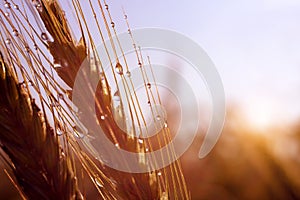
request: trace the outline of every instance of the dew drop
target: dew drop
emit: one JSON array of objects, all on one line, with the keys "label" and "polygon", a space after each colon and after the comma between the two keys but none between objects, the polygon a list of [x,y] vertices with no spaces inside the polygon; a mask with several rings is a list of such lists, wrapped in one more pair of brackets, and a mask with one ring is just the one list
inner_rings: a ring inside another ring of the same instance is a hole
[{"label": "dew drop", "polygon": [[4,8],[10,9],[11,7],[10,3],[9,2],[5,2],[4,6],[6,7]]},{"label": "dew drop", "polygon": [[97,176],[94,178],[96,184],[100,187],[103,187],[103,183],[101,179]]},{"label": "dew drop", "polygon": [[5,16],[8,17],[10,16],[10,13],[9,12],[5,12]]},{"label": "dew drop", "polygon": [[131,72],[129,71],[127,71],[126,74],[127,77],[131,77]]},{"label": "dew drop", "polygon": [[113,28],[115,27],[115,23],[113,22],[111,22],[112,29]]},{"label": "dew drop", "polygon": [[44,31],[41,35],[42,40],[43,40],[47,41],[48,39],[48,37],[46,33]]},{"label": "dew drop", "polygon": [[11,45],[11,40],[9,39],[7,39],[6,38],[5,43],[9,45],[10,43]]},{"label": "dew drop", "polygon": [[38,48],[37,44],[34,44],[34,49],[37,50]]},{"label": "dew drop", "polygon": [[141,145],[142,144],[145,142],[141,139],[138,139],[138,141]]},{"label": "dew drop", "polygon": [[163,174],[160,172],[158,172],[157,175],[160,176]]},{"label": "dew drop", "polygon": [[32,80],[29,80],[28,83],[29,86],[33,86],[34,84]]},{"label": "dew drop", "polygon": [[65,153],[63,152],[61,152],[60,158],[61,160],[65,158]]},{"label": "dew drop", "polygon": [[109,8],[107,4],[105,4],[105,7],[108,11]]},{"label": "dew drop", "polygon": [[63,135],[63,131],[59,128],[57,128],[56,131],[57,135],[59,136]]},{"label": "dew drop", "polygon": [[103,115],[101,115],[100,118],[101,120],[105,120],[105,116]]},{"label": "dew drop", "polygon": [[147,83],[147,88],[150,89],[151,89],[151,84],[149,83]]},{"label": "dew drop", "polygon": [[117,63],[115,69],[116,67],[116,71],[119,75],[123,75],[123,68],[121,64],[119,63]]},{"label": "dew drop", "polygon": [[54,63],[53,66],[54,68],[58,68],[62,67],[61,64],[57,63]]},{"label": "dew drop", "polygon": [[39,12],[42,12],[42,5],[40,1],[41,0],[33,0],[33,2],[32,0],[33,4]]},{"label": "dew drop", "polygon": [[156,120],[160,121],[161,120],[161,116],[159,115],[157,115],[156,118]]},{"label": "dew drop", "polygon": [[37,4],[36,7],[36,9],[40,12],[44,11],[43,10],[41,4]]},{"label": "dew drop", "polygon": [[18,30],[14,29],[13,31],[13,35],[17,37],[18,36],[19,36]]},{"label": "dew drop", "polygon": [[116,143],[115,146],[119,148],[119,143]]},{"label": "dew drop", "polygon": [[147,103],[150,107],[151,104],[150,99]]},{"label": "dew drop", "polygon": [[124,18],[125,19],[129,18],[128,17],[125,13]]},{"label": "dew drop", "polygon": [[142,67],[142,63],[140,62],[138,62],[139,67]]},{"label": "dew drop", "polygon": [[113,97],[113,100],[116,101],[120,101],[120,97],[116,92]]},{"label": "dew drop", "polygon": [[26,85],[24,81],[22,82],[20,82],[19,85],[21,88],[26,88]]},{"label": "dew drop", "polygon": [[19,10],[19,6],[18,5],[14,5],[14,8],[17,10]]},{"label": "dew drop", "polygon": [[165,121],[164,126],[166,129],[168,126],[168,125]]},{"label": "dew drop", "polygon": [[145,148],[145,151],[148,152],[149,152],[149,148]]},{"label": "dew drop", "polygon": [[29,53],[30,51],[30,50],[29,46],[25,46],[24,51],[25,49],[25,52]]}]

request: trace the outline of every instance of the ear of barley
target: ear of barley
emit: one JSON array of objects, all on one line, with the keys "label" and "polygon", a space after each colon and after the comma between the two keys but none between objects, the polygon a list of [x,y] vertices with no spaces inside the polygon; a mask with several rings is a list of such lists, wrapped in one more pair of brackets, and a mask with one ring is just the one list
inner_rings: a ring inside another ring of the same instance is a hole
[{"label": "ear of barley", "polygon": [[81,195],[79,190],[72,165],[69,157],[65,156],[60,146],[56,135],[31,97],[26,90],[23,85],[18,83],[10,68],[5,63],[1,53],[0,64],[0,86],[1,90],[0,101],[0,144],[2,149],[8,156],[12,164],[12,171],[20,187],[28,199],[81,199]]},{"label": "ear of barley", "polygon": [[[50,41],[45,35],[45,31],[40,34],[44,39],[43,43],[45,44],[53,58],[53,62],[48,60],[47,56],[47,52],[38,47],[37,53],[31,52],[26,56],[35,60],[35,64],[28,64],[28,68],[19,68],[24,80],[23,70],[37,79],[37,83],[41,84],[46,93],[41,99],[50,109],[54,119],[59,125],[54,127],[57,128],[65,127],[66,134],[62,136],[67,138],[64,144],[65,148],[71,148],[80,161],[82,165],[98,190],[103,199],[189,199],[189,197],[184,179],[181,170],[179,160],[160,171],[156,171],[140,174],[134,174],[121,172],[105,166],[91,158],[89,154],[84,153],[73,136],[69,134],[73,124],[70,122],[66,112],[62,112],[58,106],[50,106],[54,103],[60,103],[53,97],[65,91],[55,80],[47,66],[52,65],[60,77],[68,86],[73,87],[76,75],[79,68],[84,59],[90,60],[92,56],[100,61],[101,59],[95,50],[94,37],[100,37],[104,43],[103,33],[106,33],[110,39],[117,34],[114,23],[110,14],[106,1],[86,1],[90,6],[90,10],[84,12],[81,6],[82,2],[78,0],[72,0],[72,8],[77,18],[82,35],[81,39],[77,44],[71,34],[72,27],[68,25],[60,5],[57,0],[41,0],[35,5],[39,16],[36,20],[38,24],[42,23],[53,40]],[[141,145],[138,137],[130,137],[120,129],[115,121],[110,84],[107,80],[102,66],[96,66],[98,67],[90,72],[96,76],[101,72],[105,80],[103,83],[99,83],[96,94],[96,105],[98,117],[99,119],[103,113],[106,117],[106,123],[100,120],[100,125],[109,139],[121,148],[138,153],[141,158],[141,165],[146,164],[142,157],[146,150],[146,143],[149,151],[155,150],[152,146],[155,142],[159,148],[169,143],[171,139],[168,128],[163,129],[162,133],[162,137],[157,137],[151,140],[147,139]],[[99,26],[98,17],[93,18],[97,24],[98,36],[93,36],[87,21],[87,16],[85,12],[91,12],[94,16],[99,15],[104,24]],[[10,24],[14,30],[19,26],[28,31],[32,30],[31,24],[27,18],[23,16],[21,11],[24,20],[12,20]],[[115,67],[112,60],[116,60],[117,64],[128,71],[128,68],[125,56],[123,52],[123,67],[118,57],[115,52],[114,55],[106,55],[109,57],[112,73],[115,73]],[[141,53],[135,48],[137,56],[137,60],[141,65],[141,74],[146,86],[147,80],[147,75],[143,69],[143,59]],[[14,60],[20,54],[24,54],[21,49],[18,53],[11,50],[6,54]],[[122,52],[122,43],[111,41],[110,45],[115,49],[120,48]],[[133,106],[135,113],[140,112],[138,100]],[[14,45],[26,46],[22,37],[20,41],[15,41]],[[134,87],[131,82],[126,82],[125,87]],[[137,116],[139,123],[143,124],[143,118]],[[176,154],[171,150],[169,159]],[[136,47],[133,36],[131,35],[134,47]],[[42,56],[44,60],[38,60],[38,56]],[[37,68],[41,68],[42,73],[38,72]],[[35,43],[36,41],[31,37],[29,38]],[[116,87],[122,87],[118,85],[115,79]],[[86,105],[86,107],[91,107],[95,105]],[[121,164],[126,164],[126,159]],[[121,120],[125,119],[120,115]],[[110,23],[113,27],[108,27]],[[86,44],[90,44],[89,49]],[[65,107],[66,110],[71,108]],[[10,1],[15,5],[14,1]]]}]

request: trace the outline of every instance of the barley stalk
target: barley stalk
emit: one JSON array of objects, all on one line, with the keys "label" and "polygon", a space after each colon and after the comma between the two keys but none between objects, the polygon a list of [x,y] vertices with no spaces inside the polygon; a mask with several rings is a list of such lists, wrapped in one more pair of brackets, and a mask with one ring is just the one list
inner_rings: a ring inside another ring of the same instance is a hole
[{"label": "barley stalk", "polygon": [[[156,175],[156,173],[132,174],[120,172],[106,167],[101,169],[106,175],[112,177],[117,183],[117,192],[126,199],[145,199],[182,198],[189,198],[185,187],[185,183],[180,174],[181,173],[180,164],[177,162],[168,167],[163,170],[165,174],[163,178]],[[86,51],[84,40],[83,38],[79,45],[75,45],[70,35],[70,28],[68,27],[58,3],[54,1],[43,1],[43,9],[40,13],[41,18],[47,30],[51,35],[54,41],[49,44],[51,53],[54,59],[61,67],[55,69],[58,74],[68,85],[72,87],[78,70],[83,59],[90,56]],[[109,85],[106,79],[105,84],[101,83],[98,86],[96,96],[98,103],[98,110],[102,110],[106,117],[106,122],[99,121],[102,128],[111,141],[119,145],[121,148],[143,154],[144,150],[139,148],[139,144],[137,138],[130,138],[121,130],[120,130],[113,117],[111,93]],[[77,17],[81,16],[83,23],[79,22],[82,29],[86,26],[88,37],[93,47],[93,38],[91,38],[85,17],[82,13],[79,1],[76,0],[72,3],[78,6]],[[109,19],[114,29],[114,26],[109,12],[108,20],[104,15],[100,1],[98,1],[103,20],[107,25]],[[161,145],[167,144],[170,138],[166,138],[165,141],[161,141]],[[62,47],[61,50],[69,50],[70,54],[63,53],[58,47]],[[112,34],[106,26],[106,30],[110,38]],[[95,10],[91,4],[92,13],[96,15]],[[105,7],[108,11],[108,6],[104,0]],[[98,26],[100,35],[102,29]],[[99,120],[101,114],[97,112]],[[87,108],[94,105],[86,105]],[[109,90],[108,94],[105,90]],[[113,31],[116,34],[115,28]],[[113,46],[118,44],[112,44]],[[64,63],[68,63],[66,66]],[[146,142],[151,143],[151,141]]]},{"label": "barley stalk", "polygon": [[[65,92],[55,80],[51,73],[47,73],[47,65],[51,65],[66,84],[72,88],[74,83],[77,72],[81,64],[85,58],[90,58],[91,54],[95,54],[95,46],[82,10],[78,0],[72,0],[73,8],[79,22],[79,27],[81,28],[82,38],[77,44],[71,34],[70,28],[65,18],[62,10],[59,4],[56,0],[41,0],[36,6],[39,17],[34,19],[39,23],[41,21],[53,40],[50,41],[45,32],[41,33],[42,43],[46,45],[53,58],[53,63],[47,58],[46,53],[41,48],[37,48],[37,53],[30,51],[26,53],[19,49],[19,53],[28,60],[33,59],[35,63],[29,63],[27,67],[23,68],[19,66],[21,73],[24,69],[28,74],[32,74],[35,79],[37,79],[36,84],[42,83],[43,88],[46,92],[45,96],[41,98],[42,106],[44,101],[54,116],[54,122],[60,122],[58,128],[73,126],[70,122],[66,122],[67,117],[63,115],[59,115],[59,119],[54,113],[61,112],[57,106],[61,108],[58,100],[53,97],[57,94]],[[64,149],[72,149],[74,154],[79,158],[81,164],[96,187],[99,193],[103,199],[189,199],[184,179],[182,174],[180,165],[178,161],[165,168],[160,172],[155,171],[141,174],[134,174],[121,172],[102,165],[93,159],[80,148],[74,138],[71,131],[66,128],[64,137],[68,138],[65,142]],[[102,128],[111,141],[119,145],[121,148],[141,154],[145,153],[145,146],[140,145],[137,138],[128,137],[117,125],[113,116],[112,97],[110,86],[107,81],[104,73],[104,83],[99,83],[96,94],[96,99],[98,111],[98,118],[100,118],[100,110],[106,115],[106,122],[99,122]],[[28,33],[32,28],[28,20],[21,11],[22,19],[12,20],[6,19],[14,30],[20,26],[25,29],[31,40],[36,44],[32,33]],[[46,134],[39,140],[45,140],[51,136],[58,147],[58,142],[57,137],[46,122],[43,121]],[[44,163],[48,166],[36,166],[37,168],[30,168],[34,171],[39,167],[47,168],[53,166],[56,158],[60,158],[62,154],[62,150],[58,149],[51,163]],[[35,113],[42,118],[40,113],[37,107],[29,96],[26,98],[31,100],[26,103],[31,106],[28,112]],[[12,48],[4,54],[19,65],[18,53],[13,52]],[[105,23],[114,25],[110,15],[106,19],[100,0],[98,0],[100,12]],[[25,46],[25,50],[28,45],[20,33],[18,40],[14,40],[14,46]],[[164,131],[163,141],[156,137],[160,147],[168,143],[170,139]],[[68,154],[65,158],[67,166],[66,175],[73,166]],[[78,191],[75,179],[75,175],[71,173],[73,178],[66,180],[75,181],[73,186],[70,190],[74,191]],[[111,38],[116,33],[115,29],[111,32],[107,25],[105,30]],[[23,93],[28,91],[18,85],[16,87]],[[37,122],[33,120],[26,121],[33,125]],[[151,140],[145,140],[144,144],[151,144]],[[39,56],[43,56],[46,61],[42,60],[38,60]],[[91,46],[91,50],[86,46],[87,41]],[[12,152],[17,146],[10,146]],[[104,0],[105,7],[108,12],[108,6]],[[16,112],[25,108],[18,107]],[[8,141],[13,138],[8,138],[7,145],[12,144]],[[91,71],[91,73],[99,73],[99,71]],[[40,66],[42,73],[37,71]],[[26,81],[27,78],[23,76],[22,80]],[[35,187],[33,186],[39,182],[35,182],[30,186]],[[102,29],[98,26],[100,35]],[[6,33],[5,35],[11,38],[11,35]],[[95,105],[86,105],[88,108]],[[37,150],[43,147],[37,146]],[[19,178],[20,174],[14,174]],[[6,26],[2,29],[6,31]],[[47,193],[44,197],[49,197]],[[7,122],[3,121],[4,126]],[[141,165],[145,164],[142,160]],[[25,21],[23,25],[22,18]],[[40,145],[35,142],[34,145]],[[61,185],[60,190],[64,187]],[[78,192],[74,193],[78,196]],[[7,90],[5,93],[12,90]],[[18,124],[18,121],[13,122]],[[37,92],[41,95],[40,91]]]},{"label": "barley stalk", "polygon": [[[79,45],[75,45],[70,35],[68,26],[65,20],[62,16],[62,12],[56,1],[51,1],[42,3],[43,10],[40,14],[42,20],[47,30],[51,35],[53,39],[53,42],[48,42],[50,53],[52,54],[55,63],[60,65],[61,67],[55,68],[58,74],[68,85],[72,87],[74,82],[75,77],[82,61],[88,56],[83,41]],[[125,199],[156,199],[160,197],[156,181],[151,174],[134,174],[124,173],[107,167],[101,169],[106,175],[112,177],[115,181],[117,186],[115,191]],[[111,105],[111,97],[103,94],[102,92],[104,85],[99,84],[97,95],[99,103],[104,111],[110,118],[110,123],[114,129],[114,136],[120,146],[133,150],[137,148],[137,140],[130,141],[124,134],[117,134],[121,130],[116,130],[117,126],[113,119],[112,113],[108,105]],[[113,139],[112,135],[108,132],[106,132],[112,141]],[[102,127],[107,130],[108,127],[102,124]],[[68,66],[64,64],[68,62]]]},{"label": "barley stalk", "polygon": [[70,158],[66,156],[60,146],[56,135],[43,116],[41,112],[22,84],[18,83],[11,70],[4,61],[1,54],[0,63],[0,86],[1,90],[0,101],[0,143],[3,150],[8,156],[12,163],[11,167],[19,185],[28,199],[81,199],[81,195],[78,189],[73,167]]}]

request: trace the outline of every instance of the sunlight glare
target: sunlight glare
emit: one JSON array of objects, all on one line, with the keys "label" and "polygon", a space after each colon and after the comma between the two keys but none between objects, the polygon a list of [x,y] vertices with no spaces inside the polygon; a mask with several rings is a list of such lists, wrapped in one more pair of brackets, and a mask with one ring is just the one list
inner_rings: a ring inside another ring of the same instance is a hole
[{"label": "sunlight glare", "polygon": [[246,118],[248,125],[255,129],[262,130],[269,128],[276,123],[277,120],[276,107],[269,102],[264,102],[260,100],[261,101],[251,101],[253,102],[247,104],[245,111]]}]

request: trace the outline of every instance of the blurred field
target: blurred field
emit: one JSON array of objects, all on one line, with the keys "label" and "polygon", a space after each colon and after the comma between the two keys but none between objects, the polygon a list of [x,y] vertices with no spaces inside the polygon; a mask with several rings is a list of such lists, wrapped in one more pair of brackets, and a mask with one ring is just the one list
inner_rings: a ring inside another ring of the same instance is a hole
[{"label": "blurred field", "polygon": [[237,113],[229,113],[222,136],[211,154],[203,160],[196,159],[201,143],[200,139],[196,140],[187,153],[183,156],[182,160],[184,171],[188,185],[192,195],[192,199],[205,199],[209,200],[214,199],[241,199],[245,200],[264,199],[281,200],[300,199],[300,160],[299,156],[300,150],[300,123],[289,127],[281,127],[277,125],[267,130],[261,131],[256,131],[251,127],[246,127],[246,122],[241,120]]},{"label": "blurred field", "polygon": [[[223,132],[219,141],[212,152],[205,158],[201,160],[197,158],[198,153],[201,143],[201,136],[195,139],[193,144],[181,159],[186,180],[191,193],[192,199],[199,200],[241,200],[239,199],[248,200],[285,200],[300,199],[300,122],[286,126],[274,125],[268,129],[262,130],[257,130],[249,125],[239,116],[239,112],[235,111],[229,111]],[[19,195],[2,170],[0,171],[0,195],[1,199],[20,199]],[[87,199],[94,199],[97,194],[87,179],[85,186],[85,191]]]}]

